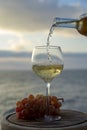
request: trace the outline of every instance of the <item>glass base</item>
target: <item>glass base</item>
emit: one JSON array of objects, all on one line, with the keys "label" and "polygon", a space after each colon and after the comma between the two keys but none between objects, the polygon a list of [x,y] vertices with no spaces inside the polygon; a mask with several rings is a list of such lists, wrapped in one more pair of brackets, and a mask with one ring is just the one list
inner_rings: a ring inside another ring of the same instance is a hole
[{"label": "glass base", "polygon": [[53,122],[61,120],[61,116],[54,116],[46,115],[42,118],[36,120],[40,122],[46,122],[44,123],[48,122],[46,123]]},{"label": "glass base", "polygon": [[45,115],[44,120],[46,122],[59,121],[61,118],[61,116],[55,116]]}]

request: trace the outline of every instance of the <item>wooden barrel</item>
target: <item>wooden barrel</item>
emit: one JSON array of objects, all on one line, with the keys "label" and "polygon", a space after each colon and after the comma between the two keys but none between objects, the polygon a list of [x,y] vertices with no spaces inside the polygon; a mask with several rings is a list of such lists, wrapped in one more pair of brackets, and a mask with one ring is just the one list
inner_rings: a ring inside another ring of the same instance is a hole
[{"label": "wooden barrel", "polygon": [[20,120],[16,118],[16,116],[15,112],[12,111],[14,110],[9,110],[11,111],[7,111],[3,116],[1,122],[1,130],[87,130],[87,114],[80,112],[72,110],[61,110],[61,114],[60,112],[62,118],[61,119],[61,120],[53,122],[49,122],[37,121],[30,121]]}]

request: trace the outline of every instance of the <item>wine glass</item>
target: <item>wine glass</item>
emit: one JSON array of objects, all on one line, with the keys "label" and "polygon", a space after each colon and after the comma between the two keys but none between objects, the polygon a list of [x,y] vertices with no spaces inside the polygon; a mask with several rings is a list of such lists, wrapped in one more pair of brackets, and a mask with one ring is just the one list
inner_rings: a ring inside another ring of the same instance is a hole
[{"label": "wine glass", "polygon": [[46,85],[46,98],[47,96],[46,103],[46,107],[47,105],[46,110],[47,108],[46,114],[44,118],[45,121],[49,121],[58,120],[62,117],[58,116],[54,118],[54,117],[49,115],[49,105],[50,99],[49,101],[50,93],[50,84],[53,79],[62,72],[63,68],[63,61],[61,47],[57,46],[35,46],[34,50],[33,48],[32,59],[32,68],[33,70],[37,75],[38,76],[45,81]]}]

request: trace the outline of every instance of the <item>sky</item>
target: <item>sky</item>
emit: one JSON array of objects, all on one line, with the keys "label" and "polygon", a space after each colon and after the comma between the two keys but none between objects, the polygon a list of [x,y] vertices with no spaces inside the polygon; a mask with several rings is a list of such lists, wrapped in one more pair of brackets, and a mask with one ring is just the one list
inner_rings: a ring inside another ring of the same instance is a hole
[{"label": "sky", "polygon": [[[0,69],[31,69],[31,57],[30,53],[32,53],[33,48],[37,45],[46,45],[47,41],[47,37],[51,26],[55,17],[79,19],[79,16],[82,14],[87,13],[87,0],[0,0],[0,53]],[[64,54],[67,53],[67,55],[64,55],[64,60],[65,68],[83,68],[83,69],[87,68],[87,58],[83,53],[87,54],[87,37],[84,36],[78,33],[79,32],[75,29],[74,29],[55,28],[55,29],[52,35],[50,42],[51,45],[56,45],[61,46],[62,50]],[[14,56],[9,52],[14,52],[16,55],[22,52],[27,52],[27,55],[29,52],[29,58],[28,55],[24,56]],[[2,52],[4,52],[4,54],[2,57]],[[8,52],[9,56],[6,56]],[[73,57],[70,55],[71,53]]]}]

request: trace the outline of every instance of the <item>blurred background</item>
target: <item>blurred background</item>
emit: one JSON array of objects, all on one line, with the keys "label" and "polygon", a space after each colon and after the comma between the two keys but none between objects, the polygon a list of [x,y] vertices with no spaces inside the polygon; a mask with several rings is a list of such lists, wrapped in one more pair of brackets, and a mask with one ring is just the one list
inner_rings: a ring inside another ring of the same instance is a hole
[{"label": "blurred background", "polygon": [[[35,94],[38,93],[45,93],[45,86],[44,82],[40,79],[32,72],[31,57],[32,51],[35,45],[46,45],[49,31],[55,17],[72,18],[79,19],[79,16],[84,13],[87,13],[87,0],[0,0],[0,113],[2,113],[8,109],[15,107],[16,101],[22,98],[31,93]],[[53,33],[50,43],[52,45],[56,45],[61,46],[63,52],[64,62],[64,70],[59,77],[54,79],[52,83],[51,94],[61,97],[64,97],[65,101],[62,108],[79,110],[87,113],[87,56],[87,37],[84,36],[78,33],[77,30],[73,29],[56,28]]]},{"label": "blurred background", "polygon": [[[30,64],[31,53],[34,46],[39,45],[46,45],[47,41],[47,37],[51,26],[53,22],[54,17],[72,18],[79,19],[79,16],[84,13],[87,13],[87,1],[85,0],[35,0],[0,0],[0,69],[27,69],[31,69],[31,62]],[[72,29],[56,28],[53,33],[50,43],[52,45],[57,45],[61,46],[63,53],[67,53],[65,56],[65,68],[87,68],[87,37],[81,35],[76,31],[78,30]]]}]

